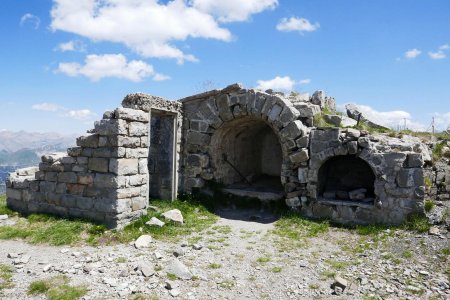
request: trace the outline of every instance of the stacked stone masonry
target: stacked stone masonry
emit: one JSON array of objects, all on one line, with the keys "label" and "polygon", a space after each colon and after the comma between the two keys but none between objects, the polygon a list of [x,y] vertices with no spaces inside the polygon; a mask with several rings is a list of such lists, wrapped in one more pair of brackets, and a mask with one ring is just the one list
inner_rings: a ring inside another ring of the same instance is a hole
[{"label": "stacked stone masonry", "polygon": [[[7,206],[24,213],[44,212],[67,217],[80,217],[106,224],[111,227],[120,227],[146,213],[150,197],[173,199],[180,193],[187,193],[204,188],[207,181],[221,182],[228,185],[257,182],[275,182],[274,187],[280,186],[287,205],[310,217],[327,218],[343,223],[382,223],[395,224],[403,222],[409,214],[423,212],[424,186],[423,165],[431,159],[427,148],[412,136],[400,139],[374,135],[356,129],[326,128],[314,128],[314,116],[324,109],[335,110],[335,100],[319,91],[308,97],[301,95],[287,97],[281,94],[247,89],[235,84],[221,90],[215,90],[176,101],[171,101],[143,94],[132,94],[125,97],[120,108],[104,114],[103,119],[96,123],[90,134],[77,139],[77,147],[68,149],[67,154],[43,155],[40,167],[18,170],[10,175],[7,184]],[[349,177],[341,181],[334,170],[347,170],[353,165],[366,181]]]}]

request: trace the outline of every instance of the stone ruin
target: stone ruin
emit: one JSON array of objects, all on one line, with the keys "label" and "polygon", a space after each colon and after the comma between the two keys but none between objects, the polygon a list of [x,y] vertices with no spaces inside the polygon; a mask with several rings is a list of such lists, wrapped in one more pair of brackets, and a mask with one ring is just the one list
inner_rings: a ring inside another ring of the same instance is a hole
[{"label": "stone ruin", "polygon": [[84,218],[113,227],[120,227],[145,214],[152,198],[172,200],[179,194],[205,189],[208,180],[224,184],[224,192],[242,196],[256,197],[264,201],[282,201],[305,216],[315,218],[327,218],[339,223],[366,224],[374,223],[397,224],[404,222],[411,213],[423,213],[424,192],[424,165],[431,160],[428,148],[416,138],[405,136],[401,139],[380,135],[370,135],[367,131],[350,128],[328,127],[314,127],[314,117],[325,108],[329,111],[335,111],[335,100],[319,91],[308,97],[245,89],[235,83],[221,90],[214,90],[175,101],[169,101],[158,97],[142,94],[130,94],[125,97],[120,108],[104,114],[87,136],[77,138],[77,147],[68,149],[67,154],[44,155],[39,167],[23,169],[11,174],[7,182],[7,203],[9,207],[25,214],[36,213],[48,213],[66,217]]}]

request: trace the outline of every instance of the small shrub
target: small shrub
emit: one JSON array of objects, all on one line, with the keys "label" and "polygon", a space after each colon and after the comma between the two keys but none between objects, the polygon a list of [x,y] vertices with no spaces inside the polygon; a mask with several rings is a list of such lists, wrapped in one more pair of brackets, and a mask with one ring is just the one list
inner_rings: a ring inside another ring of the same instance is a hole
[{"label": "small shrub", "polygon": [[435,204],[432,200],[428,199],[429,200],[425,200],[424,207],[424,208],[426,212],[430,212],[435,206]]},{"label": "small shrub", "polygon": [[408,218],[407,222],[403,225],[404,229],[409,230],[416,231],[421,233],[426,232],[430,229],[431,225],[429,224],[427,219],[425,216],[418,214],[411,214]]},{"label": "small shrub", "polygon": [[178,278],[175,274],[169,273],[167,273],[167,278],[170,280],[177,280]]},{"label": "small shrub", "polygon": [[414,255],[413,254],[410,250],[406,250],[402,253],[402,257],[405,258],[410,258]]}]

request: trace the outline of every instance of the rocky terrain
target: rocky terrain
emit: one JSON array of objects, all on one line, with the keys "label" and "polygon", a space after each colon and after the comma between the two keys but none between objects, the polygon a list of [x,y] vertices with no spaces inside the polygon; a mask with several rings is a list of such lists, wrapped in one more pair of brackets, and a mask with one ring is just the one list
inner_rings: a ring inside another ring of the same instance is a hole
[{"label": "rocky terrain", "polygon": [[[0,265],[12,267],[11,287],[0,290],[1,299],[46,299],[43,295],[31,296],[27,294],[30,284],[34,281],[65,274],[70,280],[70,284],[86,286],[88,293],[81,299],[314,299],[450,299],[449,271],[449,234],[446,227],[432,227],[429,232],[420,233],[403,229],[378,229],[369,227],[353,230],[329,226],[323,223],[296,222],[288,223],[257,211],[223,209],[217,222],[205,230],[177,240],[167,241],[141,238],[129,244],[117,244],[94,247],[84,245],[64,246],[32,245],[20,240],[2,240],[0,250]],[[4,225],[14,223],[16,216],[2,221]]]}]

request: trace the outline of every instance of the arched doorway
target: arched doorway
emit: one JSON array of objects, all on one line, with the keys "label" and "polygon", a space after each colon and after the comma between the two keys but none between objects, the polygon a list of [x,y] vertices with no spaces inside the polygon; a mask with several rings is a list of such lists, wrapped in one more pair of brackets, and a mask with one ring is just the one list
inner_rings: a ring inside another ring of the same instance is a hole
[{"label": "arched doorway", "polygon": [[283,189],[281,181],[282,149],[278,138],[274,131],[266,122],[261,119],[253,117],[246,117],[227,122],[220,127],[213,135],[210,146],[210,152],[212,156],[214,172],[214,178],[225,185],[228,191],[241,195],[255,197],[264,200],[273,200],[283,198]]},{"label": "arched doorway", "polygon": [[372,169],[364,160],[352,155],[348,155],[344,156],[336,156],[329,159],[320,167],[318,175],[318,193],[319,199],[330,200],[340,200],[357,201],[367,203],[373,203],[375,197],[374,190],[375,175]]}]

